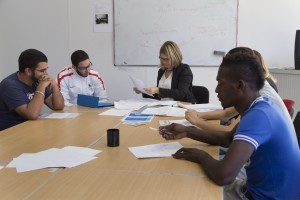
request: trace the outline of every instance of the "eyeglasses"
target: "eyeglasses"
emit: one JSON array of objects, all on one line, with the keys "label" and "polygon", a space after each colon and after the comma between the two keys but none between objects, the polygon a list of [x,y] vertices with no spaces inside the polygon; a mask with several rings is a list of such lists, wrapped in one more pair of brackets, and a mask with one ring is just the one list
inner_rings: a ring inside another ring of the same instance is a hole
[{"label": "eyeglasses", "polygon": [[88,66],[84,67],[78,67],[80,66],[75,67],[78,68],[76,69],[82,71],[90,69],[92,66],[92,62],[90,62]]},{"label": "eyeglasses", "polygon": [[165,62],[169,62],[169,58],[164,58],[160,56],[159,57],[160,60]]},{"label": "eyeglasses", "polygon": [[35,69],[35,71],[37,71],[41,73],[45,73],[44,74],[47,72],[48,68],[44,68],[46,69]]}]

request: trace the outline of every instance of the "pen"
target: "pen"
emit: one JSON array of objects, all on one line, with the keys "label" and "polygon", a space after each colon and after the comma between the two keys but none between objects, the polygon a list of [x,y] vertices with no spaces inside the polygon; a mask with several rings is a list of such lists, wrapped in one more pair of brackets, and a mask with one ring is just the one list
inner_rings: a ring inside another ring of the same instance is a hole
[{"label": "pen", "polygon": [[155,131],[159,131],[159,129],[152,127],[147,127],[150,129]]},{"label": "pen", "polygon": [[[162,131],[162,134],[172,135],[173,133],[166,131]],[[159,131],[159,129],[152,127],[147,127],[150,129],[155,131]]]},{"label": "pen", "polygon": [[173,133],[167,131],[163,131],[162,134],[172,135]]},{"label": "pen", "polygon": [[164,128],[163,130],[159,131],[163,134],[171,135],[174,134],[170,132],[165,130]]}]

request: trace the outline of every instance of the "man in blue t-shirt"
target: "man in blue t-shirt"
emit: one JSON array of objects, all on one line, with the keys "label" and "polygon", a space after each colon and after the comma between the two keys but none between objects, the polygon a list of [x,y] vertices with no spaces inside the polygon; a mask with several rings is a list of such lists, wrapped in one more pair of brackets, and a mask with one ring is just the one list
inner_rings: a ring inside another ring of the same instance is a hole
[{"label": "man in blue t-shirt", "polygon": [[165,139],[170,140],[186,137],[211,144],[218,145],[229,148],[223,160],[217,160],[213,158],[206,152],[198,149],[182,148],[173,155],[174,158],[188,160],[201,164],[208,177],[218,185],[227,185],[236,182],[235,178],[238,174],[241,168],[245,165],[247,176],[246,184],[241,194],[248,199],[284,199],[295,200],[300,198],[300,150],[295,136],[294,129],[284,116],[277,105],[268,99],[260,96],[258,91],[263,87],[264,81],[264,77],[261,65],[254,53],[250,52],[238,52],[226,55],[223,59],[218,72],[217,78],[218,84],[215,90],[221,103],[224,108],[234,106],[241,116],[241,120],[233,132],[204,131],[193,127],[187,127],[177,124],[173,124],[168,126],[160,127],[160,132]]},{"label": "man in blue t-shirt", "polygon": [[0,86],[0,131],[28,120],[34,120],[38,118],[43,108],[44,103],[50,108],[54,110],[61,110],[64,106],[64,100],[55,81],[51,79],[47,72],[48,66],[48,61],[46,55],[39,51],[34,49],[30,49],[23,51],[19,57],[19,71],[10,75],[1,81]]}]

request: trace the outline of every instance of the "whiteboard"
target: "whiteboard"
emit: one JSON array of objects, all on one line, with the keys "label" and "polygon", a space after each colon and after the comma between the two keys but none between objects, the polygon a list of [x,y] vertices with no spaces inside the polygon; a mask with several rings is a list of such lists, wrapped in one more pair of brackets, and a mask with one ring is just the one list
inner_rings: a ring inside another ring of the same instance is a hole
[{"label": "whiteboard", "polygon": [[215,66],[219,65],[222,59],[222,55],[216,55],[213,51],[229,52],[227,51],[237,46],[237,20],[238,0],[114,0],[114,64],[118,66],[137,65],[158,65],[159,61],[158,56],[161,45],[166,41],[171,40],[177,43],[183,54],[183,62],[193,66]]}]

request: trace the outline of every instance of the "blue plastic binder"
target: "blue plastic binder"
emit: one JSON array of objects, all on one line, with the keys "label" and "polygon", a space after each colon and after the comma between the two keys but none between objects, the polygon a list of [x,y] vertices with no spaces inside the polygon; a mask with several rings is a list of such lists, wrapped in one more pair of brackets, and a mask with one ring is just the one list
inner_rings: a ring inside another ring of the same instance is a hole
[{"label": "blue plastic binder", "polygon": [[109,107],[114,106],[114,104],[109,102],[103,102],[99,101],[99,97],[92,96],[86,95],[78,94],[77,103],[78,105],[83,106],[94,108]]}]

